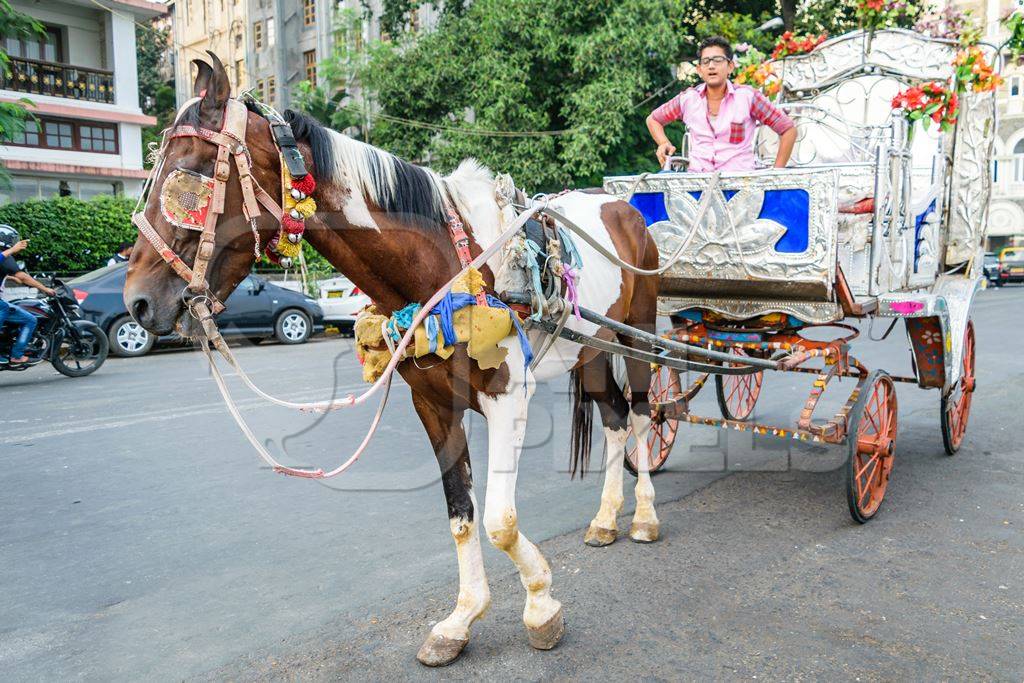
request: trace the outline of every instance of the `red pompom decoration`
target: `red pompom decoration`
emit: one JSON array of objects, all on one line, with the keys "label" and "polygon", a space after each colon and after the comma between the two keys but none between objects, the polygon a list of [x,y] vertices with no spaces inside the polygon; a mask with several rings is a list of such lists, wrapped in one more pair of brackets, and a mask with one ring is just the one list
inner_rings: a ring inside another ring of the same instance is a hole
[{"label": "red pompom decoration", "polygon": [[316,183],[312,175],[308,173],[300,179],[292,178],[291,183],[292,188],[297,189],[304,194],[309,195],[315,190]]},{"label": "red pompom decoration", "polygon": [[294,219],[288,214],[284,214],[281,219],[281,225],[285,231],[291,234],[301,234],[305,229],[305,225],[303,221]]}]

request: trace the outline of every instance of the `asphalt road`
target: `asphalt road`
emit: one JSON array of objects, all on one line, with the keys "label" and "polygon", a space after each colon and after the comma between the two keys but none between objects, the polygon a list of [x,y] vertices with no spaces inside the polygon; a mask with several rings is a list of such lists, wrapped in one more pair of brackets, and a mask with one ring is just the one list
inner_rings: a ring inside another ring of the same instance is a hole
[{"label": "asphalt road", "polygon": [[[565,386],[560,382],[537,392],[517,496],[521,526],[541,547],[554,570],[554,594],[566,605],[567,637],[547,653],[529,649],[520,619],[524,592],[509,561],[489,547],[484,549],[494,602],[461,660],[439,673],[419,667],[413,657],[430,624],[446,615],[457,592],[455,559],[435,463],[403,386],[396,386],[385,423],[364,461],[331,485],[285,478],[263,469],[224,409],[198,353],[174,350],[135,360],[113,359],[94,376],[73,381],[41,366],[26,373],[0,373],[0,462],[3,468],[0,515],[0,680],[343,679],[435,677],[720,679],[829,677],[849,680],[975,678],[1021,681],[1024,676],[1024,453],[1019,436],[1024,366],[1019,355],[1024,287],[981,292],[974,308],[979,350],[977,391],[966,443],[955,459],[942,455],[937,394],[901,384],[897,464],[882,513],[866,527],[852,525],[845,507],[840,450],[778,442],[705,428],[684,428],[665,472],[655,478],[663,539],[649,547],[622,541],[601,550],[582,545],[582,532],[598,505],[600,475],[568,481]],[[298,400],[348,393],[362,386],[348,340],[328,339],[300,347],[239,347],[241,361],[262,386]],[[265,406],[238,388],[244,415],[288,463],[329,466],[345,458],[363,434],[373,408],[315,418]],[[756,416],[763,421],[792,424],[806,396],[807,378],[769,377]],[[899,328],[883,343],[856,342],[861,361],[903,375],[910,371],[905,336]],[[483,491],[484,424],[474,417],[470,430],[479,490]],[[708,391],[694,406],[716,414]]]}]

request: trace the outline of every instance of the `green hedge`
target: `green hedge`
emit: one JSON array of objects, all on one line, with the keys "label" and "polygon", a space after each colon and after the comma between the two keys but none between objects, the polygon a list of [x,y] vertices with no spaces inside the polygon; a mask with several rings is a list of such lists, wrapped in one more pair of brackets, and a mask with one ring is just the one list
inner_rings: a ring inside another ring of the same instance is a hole
[{"label": "green hedge", "polygon": [[134,241],[137,233],[129,220],[136,201],[127,198],[107,196],[98,196],[90,200],[61,197],[45,200],[34,200],[0,206],[0,223],[6,223],[18,230],[23,238],[31,240],[28,248],[17,256],[31,272],[61,272],[90,270],[105,265],[121,241]]},{"label": "green hedge", "polygon": [[[88,201],[66,197],[30,201],[0,206],[0,223],[6,223],[18,230],[22,237],[31,240],[28,248],[17,256],[17,260],[23,260],[28,270],[35,273],[63,273],[91,270],[105,265],[121,241],[135,241],[137,234],[130,220],[136,200],[107,196],[99,196]],[[307,243],[304,247],[308,270],[313,277],[325,277],[334,272],[333,267]],[[271,267],[268,261],[262,260],[258,265],[263,268]]]}]

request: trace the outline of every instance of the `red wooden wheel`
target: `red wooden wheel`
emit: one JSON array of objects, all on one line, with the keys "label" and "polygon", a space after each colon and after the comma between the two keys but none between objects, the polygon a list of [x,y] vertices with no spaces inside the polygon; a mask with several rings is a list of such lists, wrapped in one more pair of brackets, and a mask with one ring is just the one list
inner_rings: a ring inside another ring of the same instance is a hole
[{"label": "red wooden wheel", "polygon": [[[745,420],[750,416],[758,399],[763,381],[763,371],[752,374],[742,375],[715,375],[716,392],[720,409],[724,419]],[[730,350],[733,354],[740,356],[750,355],[742,348],[735,347]]]},{"label": "red wooden wheel", "polygon": [[975,387],[975,336],[973,322],[969,320],[965,331],[960,379],[941,400],[941,424],[944,447],[947,455],[954,455],[961,446],[968,422],[972,397]]},{"label": "red wooden wheel", "polygon": [[865,381],[857,402],[851,412],[847,440],[849,447],[849,457],[847,461],[847,495],[850,513],[855,521],[864,524],[876,514],[883,500],[894,462],[897,427],[897,402],[894,382],[884,372],[876,371]]},{"label": "red wooden wheel", "polygon": [[[647,441],[649,454],[648,463],[649,472],[653,474],[663,467],[673,446],[678,429],[678,420],[669,418],[658,417],[652,409],[652,423]],[[652,404],[669,402],[681,395],[681,388],[678,371],[660,366],[652,374],[649,398]],[[634,476],[638,475],[637,450],[634,437],[630,435],[626,448],[624,465]],[[625,393],[628,400],[630,394],[627,386]]]}]

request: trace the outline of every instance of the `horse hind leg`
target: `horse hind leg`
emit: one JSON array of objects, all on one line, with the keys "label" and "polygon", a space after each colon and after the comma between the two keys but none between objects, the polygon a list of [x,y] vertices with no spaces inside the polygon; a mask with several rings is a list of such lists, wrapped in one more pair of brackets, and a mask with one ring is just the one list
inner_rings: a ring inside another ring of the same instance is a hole
[{"label": "horse hind leg", "polygon": [[605,546],[615,542],[618,533],[617,517],[624,503],[623,488],[623,462],[628,431],[627,426],[628,403],[614,378],[608,357],[602,353],[578,371],[583,374],[574,377],[574,381],[582,382],[582,386],[576,386],[576,392],[585,391],[590,398],[597,403],[602,422],[605,440],[605,466],[604,479],[599,510],[589,526],[584,538],[585,544],[596,547]]},{"label": "horse hind leg", "polygon": [[648,438],[651,427],[651,410],[648,395],[652,372],[648,363],[632,359],[626,359],[627,378],[630,388],[629,414],[628,418],[637,448],[636,458],[638,474],[635,490],[636,506],[630,529],[630,538],[636,542],[647,543],[656,541],[659,536],[659,521],[654,507],[655,493],[649,470],[649,443]]},{"label": "horse hind leg", "polygon": [[[562,605],[550,595],[552,575],[549,565],[537,547],[519,530],[515,500],[515,491],[519,458],[525,433],[528,403],[534,388],[531,378],[525,390],[522,385],[515,383],[505,392],[492,398],[484,394],[477,395],[480,406],[488,424],[488,472],[484,522],[490,542],[497,548],[507,554],[519,570],[521,581],[527,592],[523,618],[531,647],[545,650],[553,648],[565,633]],[[522,367],[516,365],[511,348],[508,361],[510,368]]]},{"label": "horse hind leg", "polygon": [[468,642],[471,624],[484,615],[490,604],[490,594],[484,569],[478,525],[478,508],[472,489],[472,478],[465,432],[462,423],[463,412],[441,407],[414,392],[413,403],[427,431],[440,466],[448,510],[451,532],[456,545],[460,586],[456,606],[448,616],[433,627],[417,654],[417,659],[427,666],[441,666],[451,663],[459,656]]}]

